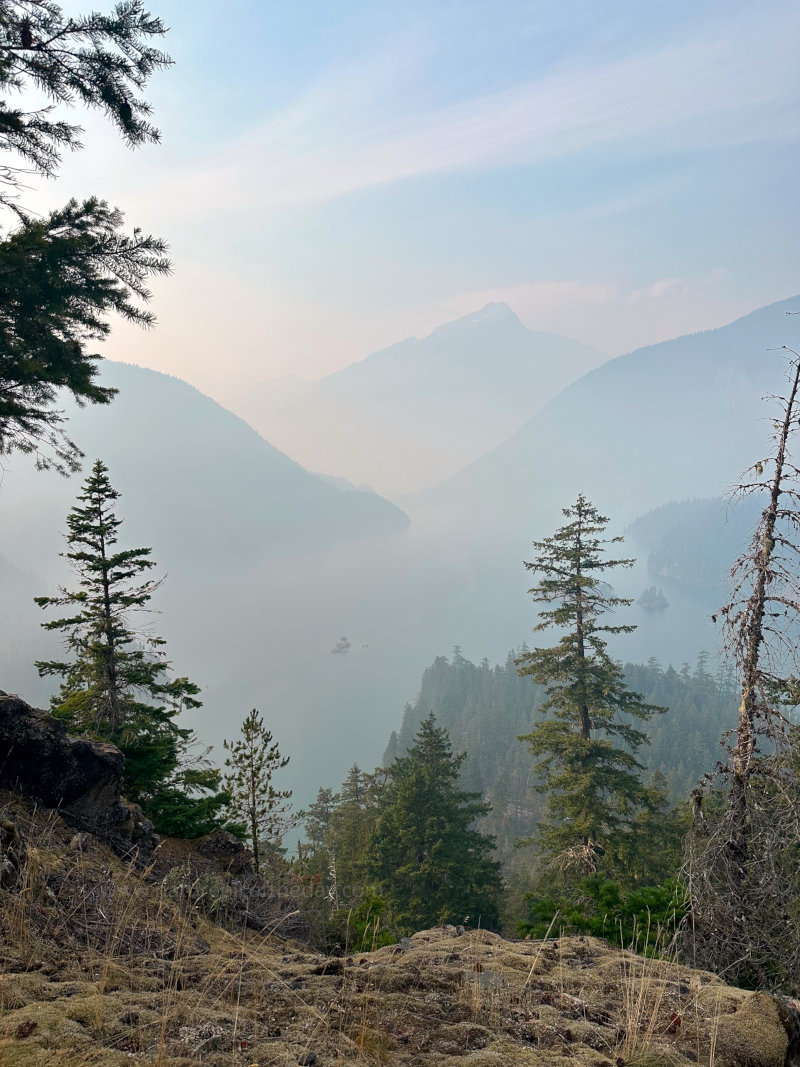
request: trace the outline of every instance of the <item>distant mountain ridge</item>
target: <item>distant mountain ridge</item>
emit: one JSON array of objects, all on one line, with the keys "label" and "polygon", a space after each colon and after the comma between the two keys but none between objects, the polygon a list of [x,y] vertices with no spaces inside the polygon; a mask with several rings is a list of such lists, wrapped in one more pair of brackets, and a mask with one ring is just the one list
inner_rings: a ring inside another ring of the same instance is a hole
[{"label": "distant mountain ridge", "polygon": [[[525,376],[536,375],[534,382],[542,391],[549,391],[560,377],[558,367],[541,360],[535,363],[540,354],[530,346],[532,340],[551,349],[548,355],[554,360],[581,356],[588,360],[605,359],[596,350],[560,335],[527,329],[507,304],[496,302],[436,328],[424,338],[408,338],[328,375],[318,383],[327,393],[349,395],[359,391],[374,398],[383,390],[388,398],[395,399],[398,387],[408,396],[415,396],[420,387],[436,387],[439,397],[468,392],[466,386],[479,383],[504,398],[510,393],[509,383],[496,374],[489,377],[487,363],[494,370],[512,370]],[[508,347],[500,350],[496,347],[502,338]]]},{"label": "distant mountain ridge", "polygon": [[800,296],[759,309],[726,326],[642,348],[608,361],[565,388],[502,444],[439,485],[405,499],[408,504],[445,511],[456,524],[479,512],[506,526],[518,523],[536,533],[582,491],[603,511],[624,522],[663,503],[692,496],[720,496],[744,466],[766,452],[768,408],[759,399],[765,394],[781,390],[786,363],[774,349],[800,347]]},{"label": "distant mountain ridge", "polygon": [[235,406],[249,422],[306,466],[370,485],[390,495],[433,484],[501,442],[559,390],[607,357],[589,347],[559,335],[530,331],[505,303],[495,303],[436,329],[424,339],[408,338],[312,383],[288,378],[246,391]]},{"label": "distant mountain ridge", "polygon": [[[169,375],[131,365],[106,361],[100,365],[103,384],[119,388],[119,394],[108,407],[91,406],[70,412],[70,431],[90,462],[98,456],[108,464],[113,485],[122,491],[129,536],[157,546],[160,555],[241,564],[270,554],[401,531],[409,520],[399,508],[371,492],[342,490],[310,472],[269,443],[241,419],[189,384]],[[2,507],[15,507],[16,522],[0,531],[0,548],[12,561],[31,559],[31,546],[50,542],[53,528],[63,529],[67,509],[72,504],[84,474],[65,479],[38,474],[25,461],[14,461],[4,479]]]}]

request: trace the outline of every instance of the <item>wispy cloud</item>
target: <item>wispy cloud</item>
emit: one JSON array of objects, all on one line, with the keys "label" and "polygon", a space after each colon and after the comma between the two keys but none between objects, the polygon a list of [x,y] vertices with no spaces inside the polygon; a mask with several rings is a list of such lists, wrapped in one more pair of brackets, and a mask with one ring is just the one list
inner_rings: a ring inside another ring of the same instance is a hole
[{"label": "wispy cloud", "polygon": [[697,39],[606,63],[574,63],[515,87],[412,114],[400,113],[409,63],[368,61],[367,69],[331,77],[204,166],[201,177],[182,183],[183,205],[190,211],[227,189],[227,203],[240,208],[280,209],[327,200],[361,189],[412,177],[446,171],[518,165],[565,156],[599,146],[626,143],[657,150],[697,148],[788,135],[783,110],[797,99],[796,56],[786,26],[794,21],[791,9],[781,3]]},{"label": "wispy cloud", "polygon": [[[43,189],[43,205],[96,189],[126,208],[132,221],[170,237],[177,275],[156,286],[160,328],[147,339],[123,324],[115,329],[108,354],[172,370],[222,398],[243,384],[290,370],[311,375],[323,374],[412,333],[420,335],[491,300],[506,300],[530,327],[574,336],[610,354],[724,321],[792,292],[797,215],[792,180],[800,89],[794,46],[800,19],[794,0],[710,0],[652,21],[648,6],[617,0],[591,25],[591,0],[496,4],[434,0],[411,28],[404,13],[402,35],[379,28],[352,40],[345,61],[340,36],[316,53],[336,58],[314,83],[302,82],[278,109],[264,91],[264,108],[246,136],[233,135],[223,121],[205,122],[205,96],[180,64],[169,77],[184,78],[180,110],[166,114],[164,147],[130,155],[99,119],[88,117],[87,152],[66,158],[61,181]],[[419,217],[399,220],[399,198],[359,197],[331,212],[313,210],[339,197],[427,175],[446,175],[452,180],[416,183],[412,198]],[[254,72],[244,66],[229,87],[257,113]],[[488,45],[463,13],[470,7],[497,31]],[[526,19],[537,23],[529,77],[518,73],[530,41]],[[446,35],[455,10],[467,27],[455,41]],[[728,146],[766,142],[762,151],[726,152]],[[503,48],[514,36],[523,40],[511,64]],[[175,138],[185,111],[187,128],[207,137]],[[528,167],[521,175],[492,177],[491,169]],[[638,12],[636,20],[614,16],[627,7]],[[488,175],[478,183],[461,180],[479,171]]]}]

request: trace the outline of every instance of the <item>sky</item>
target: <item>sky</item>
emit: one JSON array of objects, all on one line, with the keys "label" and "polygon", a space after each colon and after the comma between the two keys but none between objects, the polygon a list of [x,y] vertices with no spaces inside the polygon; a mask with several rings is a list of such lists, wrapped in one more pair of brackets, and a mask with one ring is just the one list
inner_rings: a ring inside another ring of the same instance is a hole
[{"label": "sky", "polygon": [[[694,330],[714,327],[799,290],[797,197],[800,12],[794,0],[668,0],[559,0],[432,0],[248,2],[244,0],[153,0],[152,9],[171,27],[165,45],[176,64],[153,79],[149,91],[163,143],[129,151],[98,115],[85,119],[85,149],[65,159],[60,177],[36,193],[40,207],[96,192],[123,208],[131,222],[170,242],[175,275],[154,285],[155,331],[116,326],[103,354],[175,374],[227,404],[260,382],[287,374],[316,378],[408,336],[418,335],[494,300],[505,300],[529,327],[563,333],[611,355]],[[87,5],[69,0],[67,12]]]}]

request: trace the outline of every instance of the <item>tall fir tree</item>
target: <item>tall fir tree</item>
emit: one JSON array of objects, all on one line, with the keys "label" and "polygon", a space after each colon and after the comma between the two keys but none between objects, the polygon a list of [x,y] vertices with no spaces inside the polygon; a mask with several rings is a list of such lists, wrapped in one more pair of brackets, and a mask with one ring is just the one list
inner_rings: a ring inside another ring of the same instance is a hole
[{"label": "tall fir tree", "polygon": [[259,874],[265,853],[280,845],[283,834],[301,817],[291,815],[289,801],[293,795],[291,790],[277,791],[272,784],[273,775],[288,764],[290,757],[282,757],[277,743],[258,712],[254,707],[242,722],[240,738],[223,743],[227,751],[225,783],[230,796],[229,811],[232,821],[245,825],[247,839],[252,851],[255,873]]},{"label": "tall fir tree", "polygon": [[182,710],[200,708],[199,688],[186,677],[173,677],[163,651],[164,640],[133,628],[132,616],[145,610],[160,581],[145,577],[155,565],[149,548],[117,549],[118,532],[122,522],[113,509],[121,494],[112,487],[107,467],[97,459],[67,519],[67,558],[78,579],[78,589],[59,588],[59,596],[34,598],[41,608],[66,608],[68,613],[42,624],[45,629],[61,633],[70,659],[37,662],[39,675],[60,677],[60,688],[51,701],[53,712],[71,729],[116,744],[125,755],[124,791],[127,799],[140,803],[161,830],[187,836],[210,831],[225,800],[220,773],[209,766],[203,755],[191,757],[196,742],[193,731],[175,722]]},{"label": "tall fir tree", "polygon": [[331,788],[320,787],[315,800],[305,810],[303,820],[304,840],[298,844],[299,872],[307,878],[310,889],[321,896],[325,896],[332,859],[332,855],[329,844],[329,829],[332,816],[339,801],[339,795]]},{"label": "tall fir tree", "polygon": [[608,522],[582,494],[573,507],[562,510],[568,522],[550,537],[533,543],[538,556],[524,566],[541,577],[529,591],[535,602],[545,605],[534,632],[555,628],[564,634],[555,646],[530,650],[517,659],[518,671],[546,687],[547,697],[540,710],[547,717],[521,738],[539,760],[543,792],[547,793],[546,811],[537,829],[536,842],[542,857],[563,867],[573,866],[585,877],[602,866],[608,868],[628,845],[643,811],[664,799],[642,783],[636,752],[648,738],[630,720],[644,720],[665,709],[648,704],[625,684],[622,667],[609,656],[605,635],[631,633],[635,626],[600,622],[604,615],[632,602],[615,594],[601,577],[612,568],[633,566],[632,558],[606,558],[607,546],[622,542],[622,537],[604,538]]},{"label": "tall fir tree", "polygon": [[459,771],[465,755],[454,756],[446,729],[438,728],[432,714],[422,722],[414,743],[405,756],[396,758],[391,767],[369,856],[368,872],[379,884],[396,924],[411,931],[445,921],[460,923],[466,920],[489,929],[497,929],[502,885],[499,863],[493,858],[494,839],[478,831],[472,824],[489,810],[477,794],[459,788]]}]

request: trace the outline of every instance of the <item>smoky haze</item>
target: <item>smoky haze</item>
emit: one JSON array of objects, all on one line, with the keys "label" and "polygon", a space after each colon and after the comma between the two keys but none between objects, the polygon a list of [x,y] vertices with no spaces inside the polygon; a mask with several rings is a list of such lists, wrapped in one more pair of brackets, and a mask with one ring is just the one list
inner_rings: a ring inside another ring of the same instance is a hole
[{"label": "smoky haze", "polygon": [[[569,340],[526,332],[508,307],[484,308],[421,341],[403,342],[293,398],[299,436],[315,434],[308,463],[346,482],[324,480],[278,450],[287,426],[270,439],[270,401],[249,397],[251,426],[186,383],[142,368],[106,362],[102,380],[121,389],[110,408],[72,411],[71,430],[90,461],[100,456],[121,493],[122,545],[150,547],[166,579],[154,602],[161,615],[148,621],[165,639],[175,670],[202,685],[204,707],[187,715],[203,741],[220,748],[252,706],[259,707],[291,762],[284,775],[303,804],[321,784],[337,784],[353,762],[375,766],[429,662],[459,644],[468,658],[499,660],[527,638],[535,621],[522,560],[531,558],[530,541],[553,530],[562,509],[582,490],[612,522],[612,533],[632,525],[627,548],[641,560],[619,583],[619,593],[638,597],[648,585],[661,584],[671,607],[657,616],[634,605],[630,617],[640,628],[624,643],[625,658],[679,663],[717,645],[708,614],[722,598],[721,582],[741,533],[720,509],[707,521],[680,501],[720,497],[744,465],[765,451],[769,428],[759,397],[781,386],[784,362],[776,347],[800,344],[800,297],[761,309],[721,329],[690,335],[599,364],[603,357]],[[0,538],[4,587],[3,686],[43,705],[50,693],[31,665],[58,649],[31,600],[71,578],[63,561],[65,518],[84,476],[65,479],[39,474],[17,457],[4,473],[1,502],[14,523],[5,523]],[[686,551],[699,553],[711,530],[724,548],[701,589],[679,570],[650,572],[675,529],[685,531]],[[347,448],[324,435],[343,416],[354,431]],[[378,484],[368,471],[379,471],[393,499],[346,484]],[[483,394],[493,415],[477,428],[475,413]],[[385,429],[372,454],[366,448],[371,426]],[[674,503],[676,509],[634,522],[653,508]],[[330,654],[343,636],[351,644],[346,655]]]},{"label": "smoky haze", "polygon": [[478,311],[439,328],[423,339],[410,338],[312,383],[289,377],[242,391],[233,407],[267,438],[309,468],[348,478],[391,496],[415,491],[442,481],[505,440],[564,387],[607,358],[593,348],[561,336],[528,330],[505,303],[491,303]]}]

